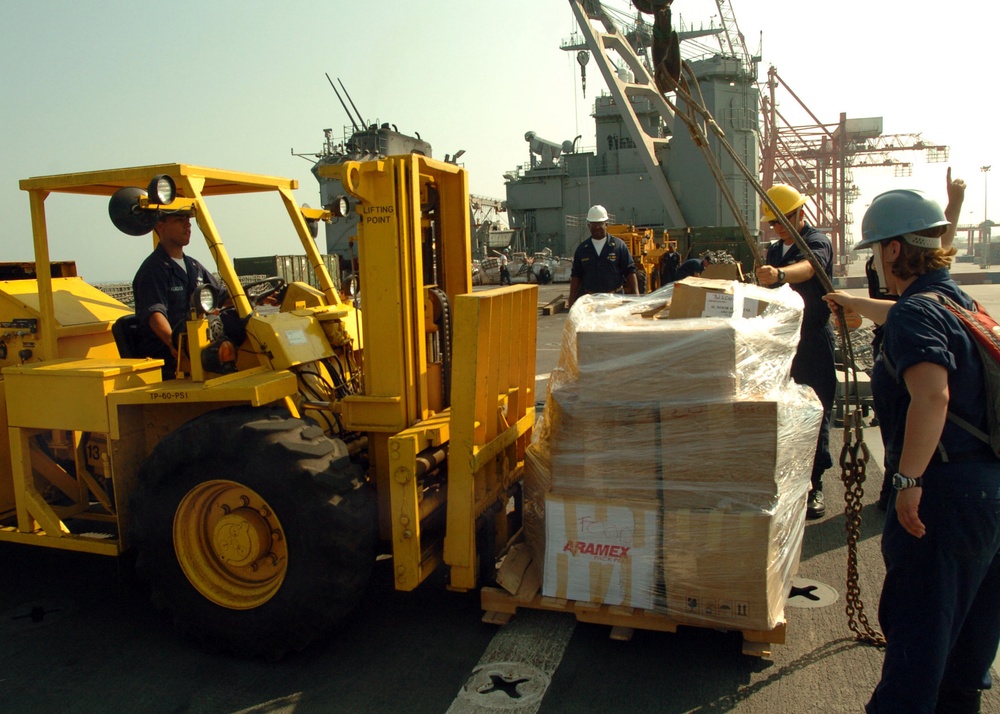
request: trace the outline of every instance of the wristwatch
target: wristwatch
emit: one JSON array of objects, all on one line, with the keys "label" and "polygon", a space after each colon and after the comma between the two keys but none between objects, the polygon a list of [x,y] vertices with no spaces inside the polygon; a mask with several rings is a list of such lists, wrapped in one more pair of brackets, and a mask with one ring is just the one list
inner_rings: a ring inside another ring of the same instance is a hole
[{"label": "wristwatch", "polygon": [[896,472],[893,477],[893,486],[898,491],[916,487],[923,488],[923,477],[913,479]]},{"label": "wristwatch", "polygon": [[784,283],[785,281],[785,273],[782,269],[778,269],[777,274],[779,284],[780,283]]}]

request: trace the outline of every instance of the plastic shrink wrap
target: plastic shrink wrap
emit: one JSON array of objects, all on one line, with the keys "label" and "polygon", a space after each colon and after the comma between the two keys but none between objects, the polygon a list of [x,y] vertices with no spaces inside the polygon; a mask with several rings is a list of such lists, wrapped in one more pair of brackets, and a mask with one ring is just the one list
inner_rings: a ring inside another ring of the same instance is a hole
[{"label": "plastic shrink wrap", "polygon": [[524,530],[535,564],[540,564],[543,596],[662,611],[680,621],[704,626],[770,630],[782,619],[784,603],[798,565],[804,531],[805,506],[822,407],[812,390],[793,383],[788,376],[801,325],[802,299],[787,286],[774,290],[736,282],[689,279],[640,298],[600,295],[582,297],[571,309],[564,332],[559,364],[550,377],[546,405],[526,457]]}]

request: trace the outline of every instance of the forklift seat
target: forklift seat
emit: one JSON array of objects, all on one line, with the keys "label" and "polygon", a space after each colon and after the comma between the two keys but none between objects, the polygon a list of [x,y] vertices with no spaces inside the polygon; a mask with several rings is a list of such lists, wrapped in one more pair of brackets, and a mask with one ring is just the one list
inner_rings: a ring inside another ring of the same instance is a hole
[{"label": "forklift seat", "polygon": [[112,327],[112,332],[119,354],[123,358],[135,358],[140,356],[136,346],[136,335],[139,324],[138,317],[134,314],[129,314],[118,318]]}]

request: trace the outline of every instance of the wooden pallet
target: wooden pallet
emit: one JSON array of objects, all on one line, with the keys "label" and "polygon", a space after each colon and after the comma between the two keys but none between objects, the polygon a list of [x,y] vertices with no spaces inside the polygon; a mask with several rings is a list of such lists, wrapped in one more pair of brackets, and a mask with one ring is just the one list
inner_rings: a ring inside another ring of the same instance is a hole
[{"label": "wooden pallet", "polygon": [[564,312],[568,310],[568,299],[563,295],[561,294],[545,305],[540,308],[540,314],[543,315],[550,316],[554,314]]},{"label": "wooden pallet", "polygon": [[[685,626],[717,629],[726,629],[668,616],[659,612],[628,607],[604,605],[542,596],[539,591],[537,579],[529,576],[522,581],[517,593],[513,594],[498,588],[482,588],[481,593],[481,602],[484,612],[483,621],[492,624],[503,625],[511,620],[519,608],[536,609],[573,614],[579,622],[607,625],[611,627],[610,638],[618,640],[630,640],[635,629],[640,629],[675,633],[678,626]],[[770,657],[773,644],[784,644],[786,623],[783,619],[774,629],[765,631],[744,629],[739,631],[743,636],[742,654],[764,658]]]}]

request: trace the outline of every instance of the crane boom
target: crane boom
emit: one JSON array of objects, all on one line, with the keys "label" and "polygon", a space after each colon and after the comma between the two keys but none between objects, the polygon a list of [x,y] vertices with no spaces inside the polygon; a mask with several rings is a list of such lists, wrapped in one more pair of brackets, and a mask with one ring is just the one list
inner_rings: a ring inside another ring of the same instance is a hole
[{"label": "crane boom", "polygon": [[[645,167],[662,201],[670,222],[678,226],[687,224],[667,179],[658,155],[659,151],[668,147],[668,138],[652,138],[643,130],[631,101],[632,97],[645,97],[660,115],[668,129],[672,131],[674,123],[673,111],[658,90],[657,85],[646,66],[606,12],[597,3],[584,0],[569,0],[587,44],[599,67],[610,91],[621,110],[622,119],[636,144]],[[621,77],[608,52],[615,52],[625,63],[633,75],[630,79]],[[592,19],[601,23],[606,31],[598,32],[592,24]]]}]

